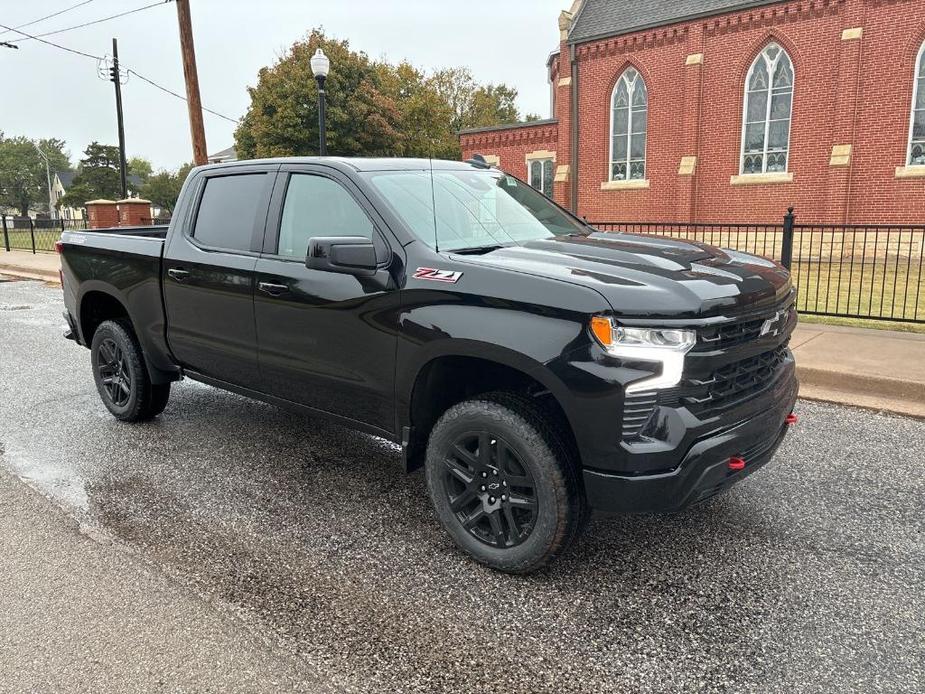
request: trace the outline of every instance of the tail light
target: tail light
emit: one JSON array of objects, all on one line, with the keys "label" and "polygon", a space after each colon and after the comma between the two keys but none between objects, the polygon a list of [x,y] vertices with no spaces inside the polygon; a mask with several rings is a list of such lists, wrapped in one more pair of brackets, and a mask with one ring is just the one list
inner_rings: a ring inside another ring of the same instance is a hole
[{"label": "tail light", "polygon": [[63,242],[60,240],[56,240],[54,246],[55,250],[58,255],[59,253],[59,255],[63,253]]},{"label": "tail light", "polygon": [[798,417],[795,413],[791,413],[787,415],[785,420],[786,424],[790,426],[794,425],[798,423]]}]

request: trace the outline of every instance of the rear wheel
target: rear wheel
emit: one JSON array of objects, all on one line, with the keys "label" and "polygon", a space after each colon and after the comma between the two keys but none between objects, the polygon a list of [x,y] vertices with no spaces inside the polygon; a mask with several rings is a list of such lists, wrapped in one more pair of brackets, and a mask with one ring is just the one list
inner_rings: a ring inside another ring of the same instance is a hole
[{"label": "rear wheel", "polygon": [[169,398],[170,384],[152,384],[145,367],[142,351],[129,325],[121,321],[112,320],[101,323],[94,334],[91,346],[91,360],[96,387],[105,406],[119,420],[132,422],[150,419],[163,411]]},{"label": "rear wheel", "polygon": [[442,524],[457,544],[479,561],[495,569],[513,573],[527,573],[542,567],[567,549],[579,532],[585,515],[586,504],[578,475],[577,464],[555,428],[529,398],[507,393],[493,393],[457,404],[444,413],[432,431],[428,447],[426,469],[429,491]]}]

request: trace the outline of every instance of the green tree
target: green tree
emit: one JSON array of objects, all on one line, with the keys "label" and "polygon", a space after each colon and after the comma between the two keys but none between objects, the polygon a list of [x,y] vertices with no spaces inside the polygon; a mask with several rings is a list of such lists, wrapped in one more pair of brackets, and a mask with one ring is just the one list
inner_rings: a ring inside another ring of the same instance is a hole
[{"label": "green tree", "polygon": [[257,86],[248,89],[252,103],[235,133],[236,149],[240,158],[318,154],[318,134],[317,87],[308,62],[316,49],[322,48],[335,67],[328,78],[326,111],[328,152],[335,155],[393,155],[400,128],[400,113],[395,101],[381,90],[381,69],[363,53],[351,51],[348,42],[329,39],[316,29],[302,42],[297,42],[274,66],[260,69]]},{"label": "green tree", "polygon": [[457,159],[460,153],[457,134],[459,129],[516,122],[519,116],[516,106],[517,91],[502,84],[479,85],[467,68],[448,68],[428,75],[406,62],[395,65],[370,60],[366,54],[351,50],[347,41],[332,40],[316,28],[304,41],[295,43],[274,66],[260,69],[257,86],[249,88],[252,103],[235,133],[236,149],[240,158],[318,154],[317,89],[309,64],[314,51],[320,47],[331,60],[332,68],[326,84],[328,153],[349,156],[428,156]]},{"label": "green tree", "polygon": [[183,184],[193,166],[190,162],[183,166],[177,171],[173,172],[162,170],[150,175],[140,191],[142,197],[172,213],[174,209]]},{"label": "green tree", "polygon": [[31,207],[38,205],[44,209],[48,209],[48,179],[45,160],[36,148],[37,145],[48,160],[48,170],[53,178],[55,172],[70,170],[70,163],[64,148],[64,142],[55,138],[34,140],[24,137],[5,138],[0,132],[0,207],[10,207],[16,209],[21,216],[27,216]]},{"label": "green tree", "polygon": [[142,157],[136,156],[128,159],[127,164],[127,174],[136,176],[141,180],[142,184],[153,174],[153,167],[150,161]]},{"label": "green tree", "polygon": [[77,173],[70,187],[61,201],[63,206],[81,207],[88,201],[98,199],[121,199],[120,157],[118,147],[93,142],[87,148],[77,167]]}]

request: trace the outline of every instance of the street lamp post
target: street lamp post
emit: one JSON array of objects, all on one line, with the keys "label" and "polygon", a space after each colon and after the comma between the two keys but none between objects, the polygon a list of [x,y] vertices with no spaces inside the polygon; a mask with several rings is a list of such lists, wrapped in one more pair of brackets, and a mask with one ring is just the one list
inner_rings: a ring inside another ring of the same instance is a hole
[{"label": "street lamp post", "polygon": [[311,68],[318,85],[318,96],[319,102],[318,106],[319,116],[319,154],[325,157],[327,153],[326,142],[325,109],[325,102],[326,98],[325,89],[325,82],[329,72],[330,62],[320,47],[318,48],[310,61]]},{"label": "street lamp post", "polygon": [[51,186],[50,167],[48,158],[40,148],[37,143],[33,141],[32,144],[45,162],[48,198],[49,214],[50,218],[54,219],[58,218],[55,210]]}]

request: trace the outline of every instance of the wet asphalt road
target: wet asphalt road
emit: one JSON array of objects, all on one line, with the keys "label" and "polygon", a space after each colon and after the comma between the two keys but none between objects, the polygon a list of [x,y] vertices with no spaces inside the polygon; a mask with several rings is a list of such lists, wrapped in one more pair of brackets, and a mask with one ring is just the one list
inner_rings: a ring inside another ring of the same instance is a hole
[{"label": "wet asphalt road", "polygon": [[520,578],[496,574],[465,559],[437,526],[421,474],[405,476],[397,448],[383,441],[187,381],[176,386],[164,416],[144,425],[123,425],[109,416],[95,394],[86,350],[60,339],[60,291],[34,282],[0,282],[0,464],[40,490],[98,537],[106,537],[160,569],[174,582],[223,611],[242,630],[298,663],[306,673],[349,691],[552,691],[917,692],[925,688],[925,422],[801,401],[801,423],[786,440],[773,463],[724,496],[678,515],[596,519],[574,551],[542,575]]}]

